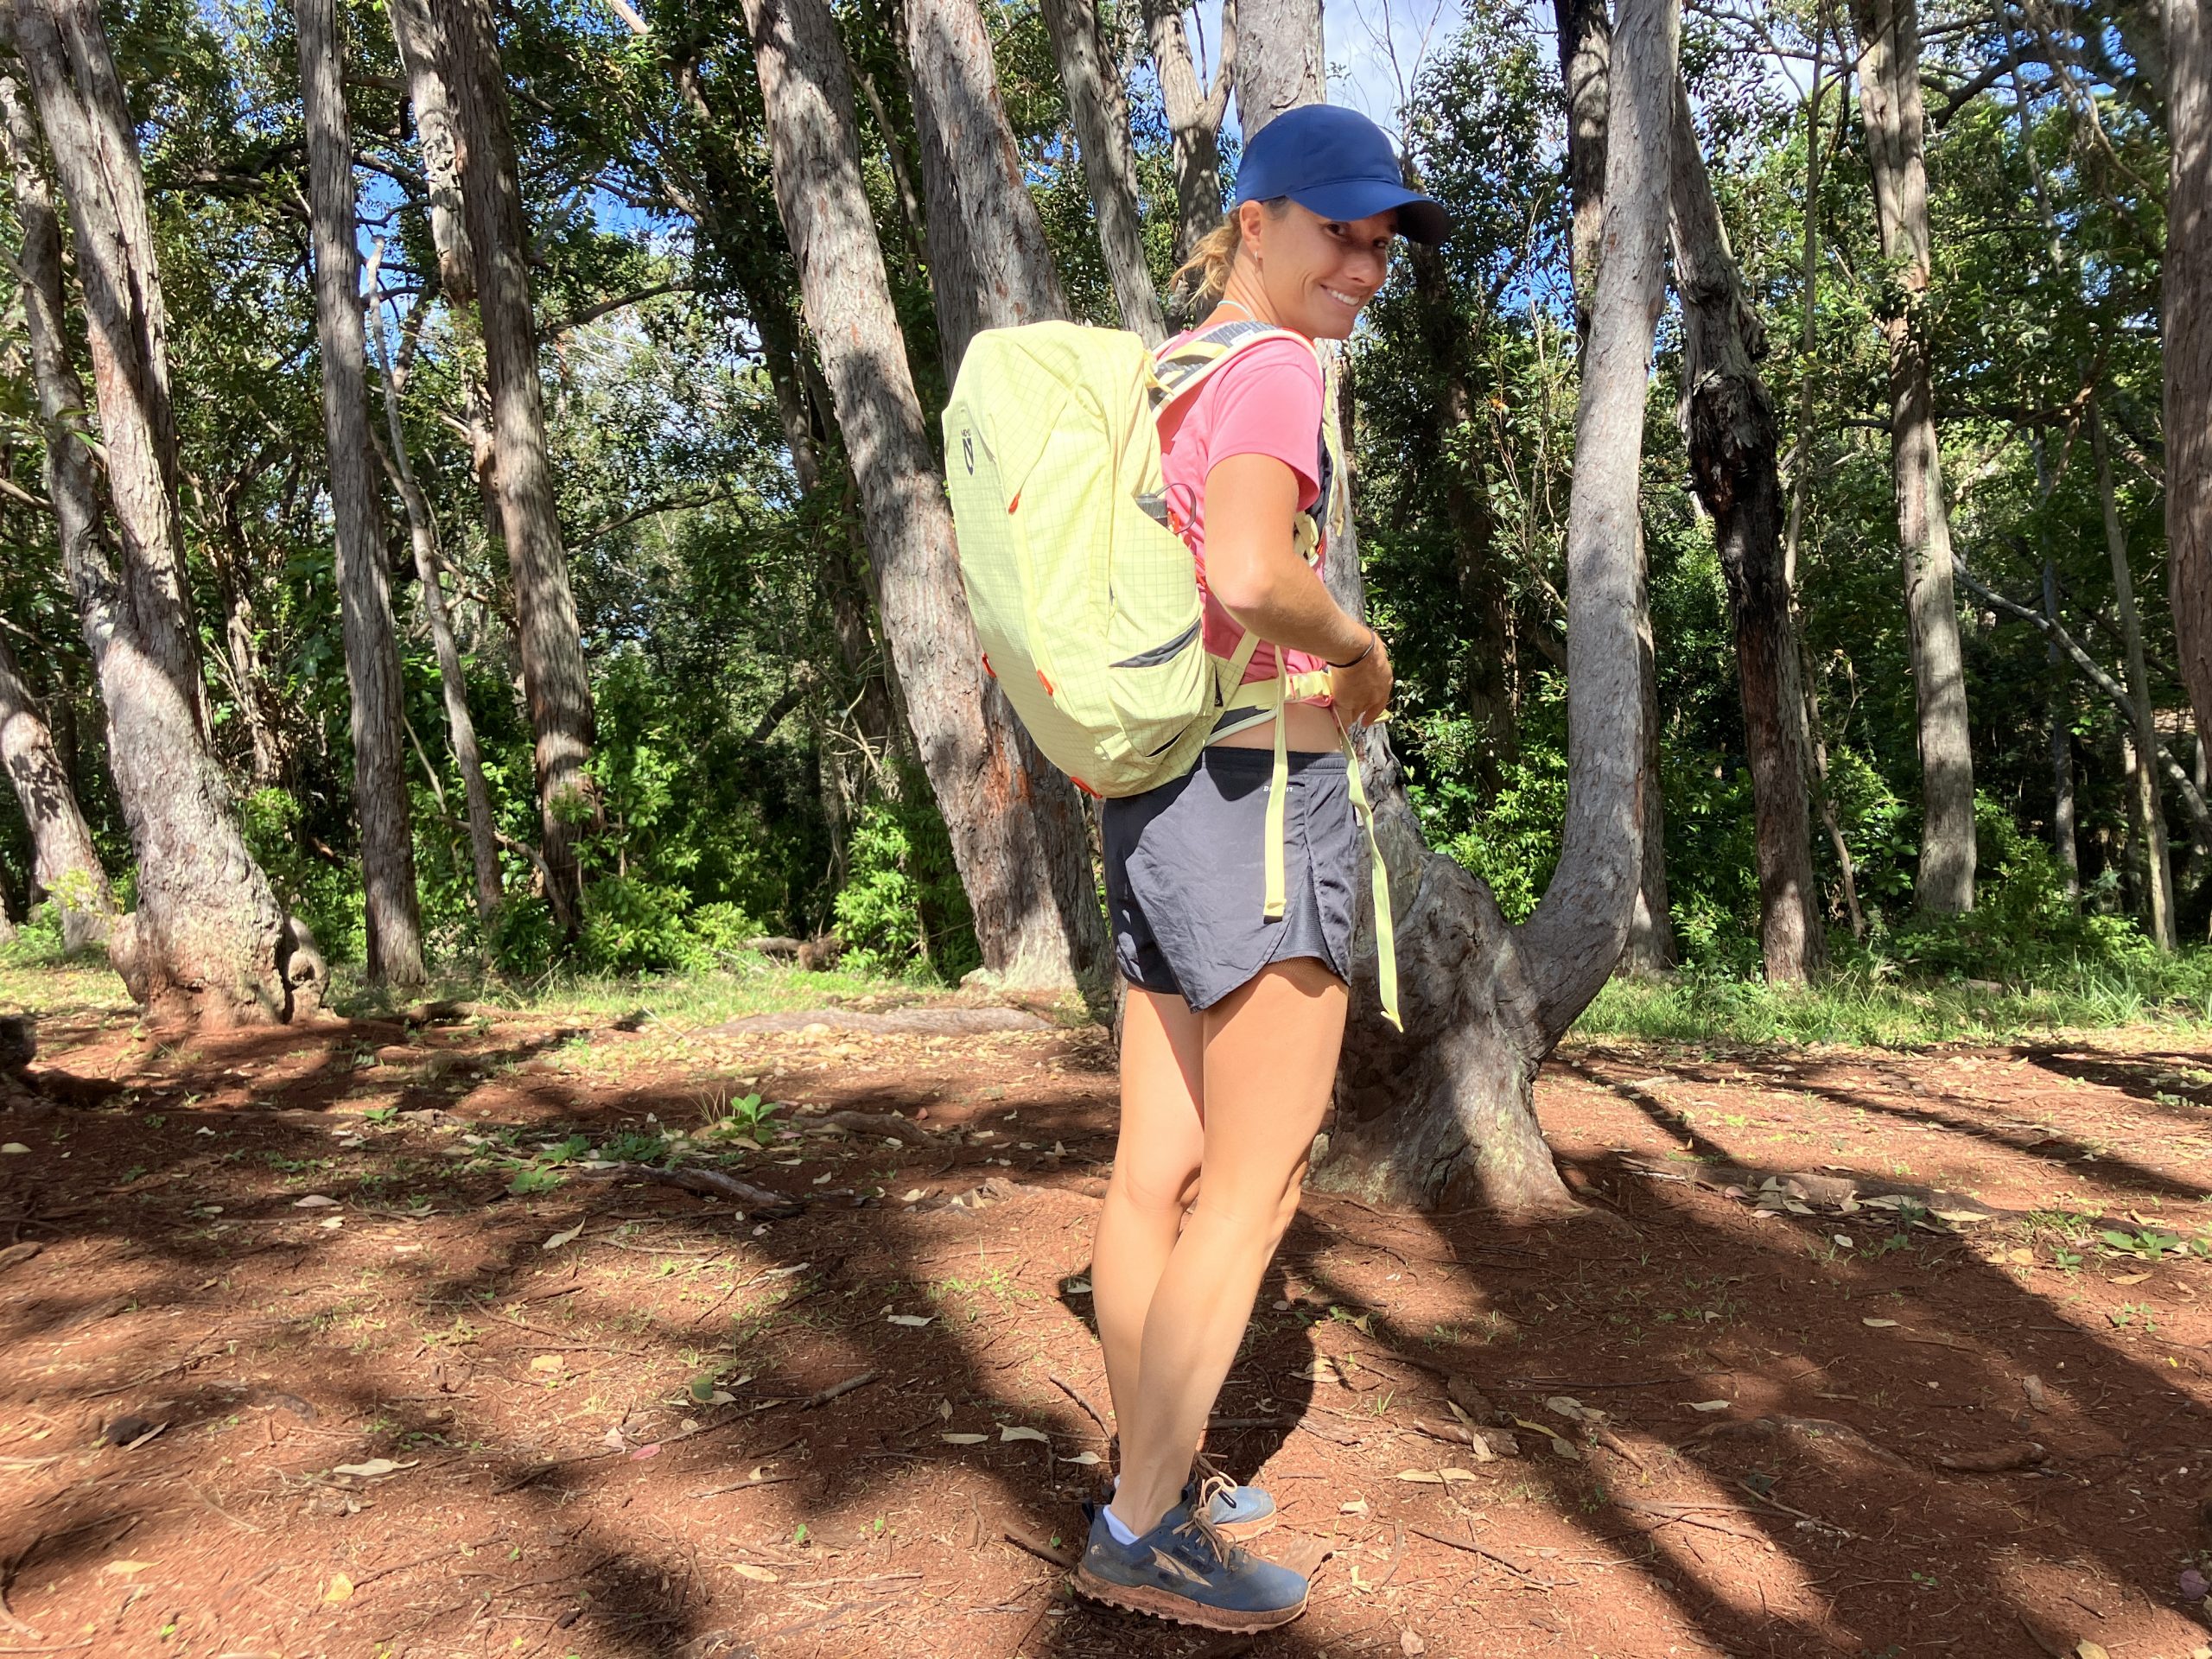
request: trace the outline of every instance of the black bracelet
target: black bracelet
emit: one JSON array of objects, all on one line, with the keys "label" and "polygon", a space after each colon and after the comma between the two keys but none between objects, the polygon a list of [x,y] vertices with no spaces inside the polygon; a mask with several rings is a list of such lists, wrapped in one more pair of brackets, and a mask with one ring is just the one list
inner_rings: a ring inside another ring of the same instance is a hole
[{"label": "black bracelet", "polygon": [[1366,646],[1352,658],[1342,663],[1329,662],[1328,665],[1336,669],[1344,669],[1357,665],[1371,655],[1379,641],[1379,633],[1370,626],[1369,641]]}]

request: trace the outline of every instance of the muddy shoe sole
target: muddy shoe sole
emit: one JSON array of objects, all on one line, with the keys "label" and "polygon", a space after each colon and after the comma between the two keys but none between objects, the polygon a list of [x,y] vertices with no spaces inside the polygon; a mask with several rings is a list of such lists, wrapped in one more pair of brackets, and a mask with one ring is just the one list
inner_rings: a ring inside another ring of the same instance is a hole
[{"label": "muddy shoe sole", "polygon": [[1271,1511],[1265,1516],[1243,1522],[1218,1524],[1216,1529],[1232,1542],[1243,1543],[1273,1530],[1281,1518],[1280,1511]]},{"label": "muddy shoe sole", "polygon": [[1294,1622],[1306,1609],[1306,1597],[1289,1608],[1243,1611],[1208,1606],[1163,1589],[1112,1583],[1078,1567],[1074,1579],[1074,1588],[1080,1596],[1120,1609],[1223,1633],[1243,1634],[1268,1630]]}]

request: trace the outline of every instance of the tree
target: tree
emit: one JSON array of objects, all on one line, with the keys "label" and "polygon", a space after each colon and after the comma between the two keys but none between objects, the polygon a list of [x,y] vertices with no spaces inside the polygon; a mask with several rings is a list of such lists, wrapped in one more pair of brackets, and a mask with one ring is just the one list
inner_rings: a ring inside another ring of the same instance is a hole
[{"label": "tree", "polygon": [[995,62],[977,0],[906,0],[905,10],[913,107],[919,132],[931,279],[947,380],[953,378],[973,335],[979,331],[1069,316],[1049,245],[999,99]]},{"label": "tree", "polygon": [[461,148],[462,201],[483,335],[499,510],[513,588],[524,694],[533,733],[546,899],[561,932],[573,938],[581,921],[581,877],[576,840],[600,823],[601,810],[588,770],[594,738],[593,703],[547,450],[528,264],[529,251],[497,37],[487,0],[455,0],[443,9],[444,81]]},{"label": "tree", "polygon": [[[175,492],[176,436],[164,340],[167,325],[132,122],[97,7],[89,0],[20,0],[8,19],[71,214],[98,400],[99,434],[119,545],[112,556],[97,531],[64,527],[61,547],[107,715],[109,759],[137,861],[137,908],[111,931],[110,956],[135,998],[154,1020],[230,1024],[283,1019],[320,999],[320,975],[293,980],[296,935],[242,837],[226,778],[205,742],[199,660],[186,602]],[[24,235],[21,262],[46,443],[73,457],[84,448],[84,405],[64,342],[59,229],[36,171],[37,137],[16,99],[10,99],[9,141]]]},{"label": "tree", "polygon": [[1144,257],[1135,158],[1123,86],[1103,36],[1095,0],[1044,0],[1042,9],[1077,134],[1084,175],[1097,216],[1098,235],[1124,325],[1155,347],[1167,338],[1166,320]]},{"label": "tree", "polygon": [[33,843],[35,887],[53,899],[59,912],[65,948],[73,951],[106,941],[117,908],[109,880],[46,721],[5,635],[0,635],[0,757],[19,801]]},{"label": "tree", "polygon": [[1178,264],[1188,257],[1194,244],[1217,224],[1222,216],[1221,162],[1218,138],[1236,74],[1237,54],[1237,0],[1225,0],[1221,11],[1221,39],[1214,78],[1210,88],[1199,85],[1181,9],[1175,0],[1142,0],[1147,36],[1171,134],[1177,201],[1173,249]]},{"label": "tree", "polygon": [[1951,543],[1933,400],[1932,365],[1923,311],[1932,273],[1916,0],[1852,0],[1861,46],[1860,100],[1881,245],[1891,287],[1882,326],[1888,345],[1892,471],[1916,705],[1924,817],[1916,901],[1923,911],[1954,914],[1974,907],[1976,858],[1973,767],[1963,660],[1952,576]]},{"label": "tree", "polygon": [[2164,8],[2171,152],[2164,289],[2164,425],[2170,594],[2183,683],[2187,687],[2201,742],[2212,729],[2212,21],[2196,0],[2169,0]]},{"label": "tree", "polygon": [[[1640,884],[1647,766],[1639,665],[1646,626],[1637,546],[1637,495],[1648,370],[1662,291],[1667,168],[1672,138],[1678,16],[1672,0],[1624,0],[1616,31],[1622,47],[1609,90],[1605,260],[1597,282],[1581,387],[1567,542],[1569,775],[1563,844],[1553,879],[1528,922],[1509,926],[1482,881],[1425,846],[1387,739],[1377,730],[1363,734],[1363,759],[1395,908],[1404,1034],[1393,1033],[1363,984],[1347,1039],[1328,1156],[1315,1179],[1326,1186],[1418,1205],[1482,1198],[1508,1215],[1530,1217],[1574,1211],[1533,1116],[1532,1087],[1536,1068],[1610,975],[1624,943]],[[1332,542],[1325,575],[1341,601],[1360,603],[1358,573]],[[1247,51],[1277,36],[1253,31],[1248,17]]]},{"label": "tree", "polygon": [[1753,791],[1762,954],[1770,982],[1802,982],[1820,966],[1824,956],[1810,853],[1804,703],[1783,537],[1784,510],[1777,463],[1779,437],[1772,400],[1756,365],[1767,351],[1767,332],[1751,304],[1726,236],[1701,151],[1686,89],[1678,94],[1669,197],[1674,276],[1683,309],[1684,359],[1680,411],[1696,492],[1711,513],[1729,605]]},{"label": "tree", "polygon": [[[1554,0],[1562,81],[1568,100],[1567,168],[1572,216],[1570,274],[1575,294],[1578,337],[1586,353],[1598,273],[1602,263],[1612,33],[1605,0]],[[1643,793],[1643,866],[1638,896],[1621,966],[1627,974],[1649,979],[1670,971],[1676,962],[1666,868],[1656,656],[1648,626],[1642,635],[1641,694],[1647,752],[1644,768],[1651,785]],[[1638,569],[1645,568],[1639,527]]]},{"label": "tree", "polygon": [[370,433],[350,123],[345,102],[336,0],[295,0],[308,159],[317,327],[322,375],[322,399],[354,758],[354,798],[361,830],[368,979],[410,987],[425,980],[404,747],[401,667],[394,632]]},{"label": "tree", "polygon": [[460,148],[451,101],[442,65],[444,54],[442,31],[426,0],[387,0],[387,7],[416,130],[418,152],[423,162],[441,290],[457,305],[474,297],[473,256],[467,239],[460,169]]},{"label": "tree", "polygon": [[814,334],[860,499],[874,590],[916,747],[945,823],[987,969],[1011,987],[1096,986],[1106,968],[1103,930],[1086,857],[1076,867],[1058,850],[1083,844],[1084,816],[1069,785],[1033,760],[1005,701],[988,690],[957,569],[950,512],[926,435],[861,175],[851,91],[832,16],[823,0],[747,0],[746,15],[767,120],[776,200],[795,257],[804,315]]}]

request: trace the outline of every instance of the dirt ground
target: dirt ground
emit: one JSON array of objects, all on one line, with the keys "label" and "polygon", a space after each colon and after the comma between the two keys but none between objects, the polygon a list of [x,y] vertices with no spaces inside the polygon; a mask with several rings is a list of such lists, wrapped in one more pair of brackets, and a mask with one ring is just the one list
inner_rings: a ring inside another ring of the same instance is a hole
[{"label": "dirt ground", "polygon": [[[1263,1552],[1319,1567],[1305,1619],[1258,1642],[1218,1639],[1072,1602],[1058,1566],[1106,1470],[1103,1375],[1088,1321],[1087,1244],[1113,1143],[1112,1052],[1095,1030],[917,1031],[841,1012],[686,1031],[654,1020],[467,1015],[155,1040],[118,1007],[81,998],[40,1008],[40,1092],[0,1116],[0,1654],[659,1656],[1521,1656],[2202,1655],[2212,1465],[2212,1262],[2177,1248],[2212,1229],[2212,1052],[2152,1028],[1975,1052],[1700,1051],[1573,1045],[1545,1072],[1539,1109],[1576,1187],[1605,1219],[1535,1233],[1312,1197],[1271,1276],[1210,1435],[1213,1451],[1287,1511]],[[664,1154],[677,1151],[789,1198],[767,1208],[589,1166]],[[751,1091],[785,1106],[747,1138],[730,1104]]]}]

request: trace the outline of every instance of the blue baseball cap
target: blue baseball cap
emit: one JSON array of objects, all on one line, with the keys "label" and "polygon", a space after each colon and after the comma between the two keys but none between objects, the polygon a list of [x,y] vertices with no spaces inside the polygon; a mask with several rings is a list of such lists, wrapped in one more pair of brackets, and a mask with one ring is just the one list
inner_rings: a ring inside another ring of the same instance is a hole
[{"label": "blue baseball cap", "polygon": [[1277,115],[1246,143],[1237,174],[1236,202],[1287,197],[1327,219],[1350,222],[1395,209],[1402,234],[1431,246],[1444,241],[1452,228],[1448,214],[1439,203],[1405,187],[1402,168],[1387,135],[1365,116],[1348,108],[1317,103],[1299,105]]}]

